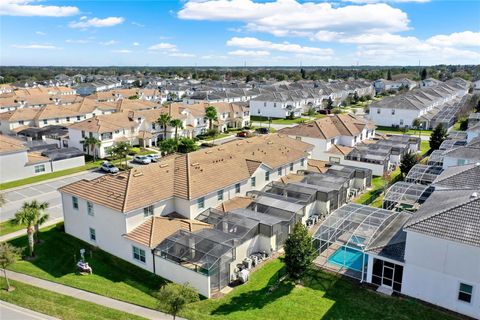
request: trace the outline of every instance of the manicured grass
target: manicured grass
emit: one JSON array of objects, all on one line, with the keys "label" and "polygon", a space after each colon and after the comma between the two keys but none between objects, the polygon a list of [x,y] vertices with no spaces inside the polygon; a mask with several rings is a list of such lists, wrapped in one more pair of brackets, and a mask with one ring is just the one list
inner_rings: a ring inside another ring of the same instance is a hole
[{"label": "manicured grass", "polygon": [[12,223],[12,220],[6,220],[8,221],[1,222],[0,225],[0,236],[1,236],[17,231],[25,228],[25,226],[21,225],[17,225]]},{"label": "manicured grass", "polygon": [[[0,290],[0,299],[7,302],[32,310],[61,319],[78,320],[88,320],[92,319],[99,320],[106,319],[127,320],[131,319],[136,320],[146,319],[141,317],[105,307],[90,302],[84,301],[23,283],[10,280],[11,284],[17,288],[12,293],[5,290]],[[7,284],[3,278],[0,281],[0,285],[3,289]]]},{"label": "manicured grass", "polygon": [[316,269],[309,271],[303,280],[303,285],[296,285],[290,281],[285,280],[276,285],[280,274],[284,274],[282,261],[276,259],[252,274],[248,283],[238,287],[221,299],[213,299],[205,300],[189,305],[181,315],[189,319],[205,320],[210,319],[245,320],[264,319],[270,320],[310,319],[314,320],[323,319],[397,319],[401,320],[414,319],[430,320],[443,319],[447,320],[456,318],[440,311],[432,309],[410,299],[383,296],[360,287],[358,282],[343,279]]},{"label": "manicured grass", "polygon": [[219,134],[213,138],[214,137],[208,137],[201,140],[205,141],[211,141],[216,140],[227,137],[232,136],[233,136],[233,133],[222,133],[220,134]]},{"label": "manicured grass", "polygon": [[[400,128],[396,128],[388,127],[378,126],[376,130],[377,132],[389,134],[400,134],[415,135],[419,136],[419,130],[410,129],[405,132]],[[420,134],[423,136],[430,136],[432,132],[432,130],[420,130]]]},{"label": "manicured grass", "polygon": [[[151,294],[164,284],[165,280],[149,272],[87,244],[58,230],[59,227],[50,226],[42,230],[40,237],[43,241],[36,249],[37,258],[32,261],[19,261],[10,266],[11,270],[30,275],[47,280],[60,283],[120,300],[151,308],[157,307],[156,299]],[[82,276],[77,274],[75,266],[80,257],[79,249],[86,248],[86,258],[93,270],[93,275]],[[27,240],[25,236],[9,241],[9,242],[18,247],[27,247]]]},{"label": "manicured grass", "polygon": [[423,141],[423,140],[421,141],[420,150],[421,156],[424,157],[428,154],[430,150],[430,146],[429,141]]}]

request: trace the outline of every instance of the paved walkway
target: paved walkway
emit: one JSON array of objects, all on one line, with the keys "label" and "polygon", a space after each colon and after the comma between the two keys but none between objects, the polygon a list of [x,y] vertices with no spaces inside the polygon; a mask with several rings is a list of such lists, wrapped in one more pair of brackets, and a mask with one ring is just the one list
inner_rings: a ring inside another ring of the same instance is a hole
[{"label": "paved walkway", "polygon": [[58,319],[38,312],[34,311],[12,304],[8,303],[4,301],[0,301],[0,318],[3,320],[21,320],[19,319],[26,320],[56,320]]},{"label": "paved walkway", "polygon": [[[26,228],[22,228],[22,229],[17,231],[0,236],[0,242],[4,242],[27,234]],[[42,224],[41,228],[44,228],[58,223],[63,221],[63,216],[59,218],[51,219],[46,222],[47,223]]]},{"label": "paved walkway", "polygon": [[164,313],[132,304],[110,298],[64,285],[41,279],[12,271],[6,271],[10,279],[14,280],[38,287],[68,296],[70,296],[82,300],[87,301],[113,309],[143,317],[148,319],[171,320],[173,317]]}]

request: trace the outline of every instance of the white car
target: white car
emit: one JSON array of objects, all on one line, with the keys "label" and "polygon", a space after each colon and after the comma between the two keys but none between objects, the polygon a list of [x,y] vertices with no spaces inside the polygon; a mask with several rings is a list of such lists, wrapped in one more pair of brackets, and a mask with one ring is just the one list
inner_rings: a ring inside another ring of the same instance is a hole
[{"label": "white car", "polygon": [[150,158],[151,162],[155,162],[160,161],[158,160],[162,157],[161,156],[160,154],[150,154],[146,156],[149,158]]},{"label": "white car", "polygon": [[150,157],[143,155],[136,155],[135,157],[134,155],[133,162],[134,162],[142,164],[147,164],[151,163],[151,161]]},{"label": "white car", "polygon": [[100,165],[101,170],[102,170],[109,173],[118,173],[119,171],[119,169],[112,164],[107,162],[105,162]]}]

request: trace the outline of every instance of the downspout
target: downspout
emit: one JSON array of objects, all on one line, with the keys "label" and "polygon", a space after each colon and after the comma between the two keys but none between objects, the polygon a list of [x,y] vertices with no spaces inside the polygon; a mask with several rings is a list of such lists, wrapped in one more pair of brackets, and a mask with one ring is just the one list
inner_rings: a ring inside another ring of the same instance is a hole
[{"label": "downspout", "polygon": [[153,267],[153,273],[156,274],[156,268],[155,259],[155,255],[154,253],[155,249],[152,249],[151,251],[152,255]]}]

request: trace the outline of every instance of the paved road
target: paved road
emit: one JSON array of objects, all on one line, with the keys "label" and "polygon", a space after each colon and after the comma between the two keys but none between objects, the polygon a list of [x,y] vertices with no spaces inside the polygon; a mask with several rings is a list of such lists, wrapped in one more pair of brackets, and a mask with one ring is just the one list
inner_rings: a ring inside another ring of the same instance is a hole
[{"label": "paved road", "polygon": [[87,172],[70,176],[57,180],[49,181],[39,184],[28,186],[10,191],[6,191],[3,193],[6,203],[0,210],[0,221],[8,220],[12,218],[17,210],[22,206],[24,201],[30,201],[35,199],[39,201],[45,201],[49,203],[49,207],[48,211],[51,220],[61,218],[62,216],[62,207],[60,193],[56,190],[60,187],[73,182],[83,179],[92,179],[104,174],[101,171]]},{"label": "paved road", "polygon": [[57,318],[52,317],[24,308],[2,301],[0,301],[0,318],[3,320],[56,320]]}]

